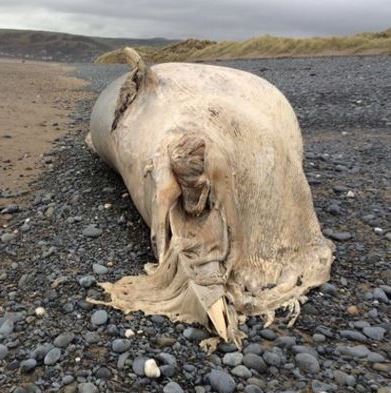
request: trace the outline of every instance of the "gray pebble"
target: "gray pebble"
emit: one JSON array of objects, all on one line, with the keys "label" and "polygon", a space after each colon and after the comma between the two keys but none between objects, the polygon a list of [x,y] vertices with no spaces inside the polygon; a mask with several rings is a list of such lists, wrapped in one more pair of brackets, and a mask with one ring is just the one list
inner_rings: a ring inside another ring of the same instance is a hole
[{"label": "gray pebble", "polygon": [[259,373],[263,373],[267,371],[267,366],[265,362],[262,357],[253,353],[247,353],[243,358],[243,364],[250,369],[253,369]]},{"label": "gray pebble", "polygon": [[89,288],[95,284],[96,282],[96,280],[94,276],[88,275],[86,276],[84,276],[79,279],[79,285],[84,288]]},{"label": "gray pebble", "polygon": [[376,308],[374,308],[368,311],[368,317],[372,318],[373,319],[379,318],[378,317],[378,312]]},{"label": "gray pebble", "polygon": [[43,360],[49,351],[54,348],[52,344],[49,343],[45,343],[38,346],[32,352],[30,356],[35,359],[39,361]]},{"label": "gray pebble", "polygon": [[165,352],[161,352],[163,353],[158,354],[157,358],[160,362],[164,364],[169,365],[176,367],[177,363],[175,356]]},{"label": "gray pebble", "polygon": [[359,321],[354,321],[353,324],[355,328],[360,329],[364,329],[362,328],[367,327],[371,325],[366,321],[361,320]]},{"label": "gray pebble", "polygon": [[334,335],[331,330],[327,328],[324,326],[319,326],[316,328],[316,332],[320,333],[324,335],[329,338],[332,338]]},{"label": "gray pebble", "polygon": [[356,383],[356,379],[355,377],[344,372],[340,370],[335,370],[334,373],[334,378],[337,384],[339,385],[346,386],[344,385],[350,386],[354,386]]},{"label": "gray pebble", "polygon": [[318,361],[317,358],[312,355],[308,353],[298,353],[295,357],[296,363],[297,365],[302,371],[312,373],[316,373],[320,371],[320,366]]},{"label": "gray pebble", "polygon": [[96,238],[100,236],[102,234],[102,230],[94,225],[89,225],[83,229],[82,234],[86,237],[92,238]]},{"label": "gray pebble", "polygon": [[379,287],[374,289],[373,294],[374,299],[375,299],[381,302],[388,303],[388,298],[385,292],[382,288]]},{"label": "gray pebble", "polygon": [[313,348],[308,346],[302,345],[296,345],[292,347],[292,351],[296,354],[301,353],[308,353],[315,357],[318,357],[318,355],[317,351]]},{"label": "gray pebble", "polygon": [[274,345],[275,345],[282,348],[290,348],[294,345],[296,345],[296,338],[293,336],[279,336],[274,343]]},{"label": "gray pebble", "polygon": [[268,351],[263,354],[263,358],[267,364],[274,366],[279,366],[281,363],[281,357],[277,354],[273,352]]},{"label": "gray pebble", "polygon": [[209,335],[206,331],[199,329],[191,327],[187,327],[183,332],[184,337],[191,341],[200,341],[205,339],[209,337]]},{"label": "gray pebble", "polygon": [[65,332],[56,337],[56,338],[54,341],[54,345],[57,347],[61,348],[65,348],[72,342],[74,338],[74,334],[70,332]]},{"label": "gray pebble", "polygon": [[239,365],[237,366],[231,370],[231,373],[237,377],[247,379],[251,377],[252,375],[251,371],[245,366],[243,365]]},{"label": "gray pebble", "polygon": [[135,374],[139,376],[144,376],[144,366],[147,359],[148,358],[142,357],[136,357],[133,362],[132,367]]},{"label": "gray pebble", "polygon": [[368,337],[374,340],[378,341],[383,340],[386,330],[384,328],[380,327],[374,327],[368,326],[370,327],[364,327],[363,329],[363,333]]},{"label": "gray pebble", "polygon": [[326,337],[322,334],[316,333],[313,336],[313,341],[316,343],[322,343],[326,341]]},{"label": "gray pebble", "polygon": [[89,382],[84,382],[86,383],[79,383],[78,386],[78,393],[98,393],[98,389],[93,383]]},{"label": "gray pebble", "polygon": [[366,357],[369,355],[370,351],[366,346],[362,345],[356,345],[358,346],[350,347],[340,347],[336,349],[336,353],[339,354],[353,358],[361,358]]},{"label": "gray pebble", "polygon": [[92,324],[96,326],[104,325],[107,321],[108,319],[108,315],[106,311],[104,310],[97,310],[92,314],[91,319]]},{"label": "gray pebble", "polygon": [[382,355],[375,352],[370,352],[370,353],[367,358],[367,360],[371,363],[382,363],[386,361],[385,357]]},{"label": "gray pebble", "polygon": [[237,351],[237,348],[235,344],[233,343],[225,342],[221,342],[223,343],[219,343],[218,348],[219,351],[225,353],[233,352]]},{"label": "gray pebble", "polygon": [[261,355],[264,351],[263,347],[260,344],[256,343],[252,343],[245,347],[244,351],[244,354],[251,353],[258,354],[256,355]]},{"label": "gray pebble", "polygon": [[259,387],[256,385],[247,385],[244,390],[245,393],[263,393],[263,390]]},{"label": "gray pebble", "polygon": [[170,382],[166,384],[163,389],[163,393],[184,393],[184,392],[180,385],[175,382]]},{"label": "gray pebble", "polygon": [[322,293],[332,295],[336,295],[337,293],[337,287],[334,285],[330,283],[323,283],[325,284],[321,285],[320,290]]},{"label": "gray pebble", "polygon": [[0,345],[0,361],[4,359],[6,358],[4,357],[6,357],[8,353],[8,349],[5,345],[1,344]]},{"label": "gray pebble", "polygon": [[62,378],[62,382],[64,385],[68,385],[70,384],[74,381],[74,377],[71,375],[66,375]]},{"label": "gray pebble", "polygon": [[176,373],[176,369],[174,366],[170,365],[163,365],[159,367],[162,375],[168,378],[172,378]]},{"label": "gray pebble", "polygon": [[222,363],[223,361],[223,364],[233,367],[240,365],[242,363],[243,355],[242,353],[238,352],[234,352],[230,353],[226,353],[223,358]]},{"label": "gray pebble", "polygon": [[210,384],[214,390],[218,393],[232,393],[235,391],[236,385],[234,380],[233,379],[230,375],[223,371],[217,370],[212,370],[208,375],[208,379]]},{"label": "gray pebble", "polygon": [[97,370],[96,374],[96,377],[100,379],[110,379],[112,375],[111,370],[106,367],[101,367]]},{"label": "gray pebble", "polygon": [[352,238],[352,234],[349,232],[333,232],[328,236],[330,237],[334,240],[339,241],[344,241],[348,240]]},{"label": "gray pebble", "polygon": [[342,336],[341,337],[345,338],[349,340],[355,341],[366,342],[367,340],[367,338],[361,333],[357,331],[353,330],[342,330],[338,333]]},{"label": "gray pebble", "polygon": [[112,343],[112,349],[114,352],[121,353],[126,352],[131,347],[131,343],[130,340],[126,339],[115,339]]},{"label": "gray pebble", "polygon": [[119,355],[117,363],[117,368],[119,369],[123,369],[125,366],[126,362],[130,355],[130,353],[128,352],[126,352]]},{"label": "gray pebble", "polygon": [[53,365],[57,363],[61,356],[61,350],[58,348],[53,348],[47,353],[44,359],[44,364],[47,365]]},{"label": "gray pebble", "polygon": [[4,243],[8,243],[12,241],[16,238],[16,235],[12,233],[4,233],[1,237],[1,241]]},{"label": "gray pebble", "polygon": [[1,335],[5,337],[9,336],[13,331],[14,329],[14,321],[9,318],[8,318],[4,320],[0,327],[0,335]]},{"label": "gray pebble", "polygon": [[85,333],[84,337],[85,341],[89,344],[94,344],[99,342],[100,341],[100,337],[98,333],[96,332],[91,332],[89,331]]},{"label": "gray pebble", "polygon": [[32,371],[36,367],[37,363],[37,361],[36,360],[31,358],[32,359],[29,359],[22,361],[20,365],[20,369],[22,373],[27,373]]},{"label": "gray pebble", "polygon": [[100,264],[94,263],[93,266],[93,272],[98,275],[105,274],[110,270],[105,266]]},{"label": "gray pebble", "polygon": [[264,329],[260,331],[260,335],[264,338],[270,341],[274,341],[277,337],[276,333],[273,330],[269,329]]},{"label": "gray pebble", "polygon": [[334,386],[330,385],[332,384],[327,384],[323,382],[317,380],[313,380],[311,383],[312,392],[315,393],[322,393],[331,391],[335,391]]},{"label": "gray pebble", "polygon": [[29,224],[25,223],[20,227],[20,230],[25,233],[29,231],[31,227],[30,226]]}]

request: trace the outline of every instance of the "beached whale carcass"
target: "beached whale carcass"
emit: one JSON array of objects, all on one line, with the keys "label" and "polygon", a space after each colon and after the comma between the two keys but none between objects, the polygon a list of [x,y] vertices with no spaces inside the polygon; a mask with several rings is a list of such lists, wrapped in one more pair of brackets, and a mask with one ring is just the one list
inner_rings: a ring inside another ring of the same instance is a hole
[{"label": "beached whale carcass", "polygon": [[314,209],[310,190],[302,168],[303,155],[301,134],[295,114],[283,94],[268,82],[250,73],[224,67],[197,64],[169,63],[147,67],[135,53],[135,65],[131,72],[114,81],[99,96],[92,113],[89,143],[107,163],[120,173],[138,210],[151,230],[151,240],[158,263],[148,265],[145,275],[124,277],[117,282],[101,284],[112,300],[106,304],[127,312],[141,310],[148,314],[163,314],[174,320],[200,323],[216,330],[223,339],[235,342],[239,346],[243,333],[238,330],[238,322],[250,315],[263,315],[270,325],[278,308],[286,308],[294,321],[307,292],[328,280],[332,260],[333,244],[323,237]]}]

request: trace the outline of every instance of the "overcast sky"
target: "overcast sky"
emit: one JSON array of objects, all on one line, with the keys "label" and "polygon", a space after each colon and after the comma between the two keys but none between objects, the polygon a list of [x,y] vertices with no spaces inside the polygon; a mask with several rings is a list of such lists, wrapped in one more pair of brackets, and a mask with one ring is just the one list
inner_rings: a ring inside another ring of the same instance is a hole
[{"label": "overcast sky", "polygon": [[22,0],[0,0],[0,28],[11,28],[58,31],[88,35],[112,37],[125,37],[146,38],[150,37],[185,38],[189,37],[217,39],[243,39],[265,34],[292,36],[302,36],[348,34],[364,31],[378,31],[391,27],[391,0],[190,0]]}]

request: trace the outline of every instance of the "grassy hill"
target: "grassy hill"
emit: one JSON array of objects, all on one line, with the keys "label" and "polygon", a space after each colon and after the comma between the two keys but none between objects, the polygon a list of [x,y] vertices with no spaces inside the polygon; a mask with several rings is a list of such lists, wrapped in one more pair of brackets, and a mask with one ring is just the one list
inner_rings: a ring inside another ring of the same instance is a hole
[{"label": "grassy hill", "polygon": [[[382,54],[391,55],[391,28],[382,32],[374,33],[362,33],[351,36],[328,37],[296,38],[277,37],[268,35],[241,41],[224,41],[220,42],[196,40],[192,39],[172,44],[163,48],[149,48],[141,52],[147,61],[152,63],[174,61],[191,61],[237,59],[255,58],[288,57],[356,55],[367,55]],[[104,62],[109,58],[111,63],[120,62],[127,62],[119,57],[121,50],[99,57],[96,62]]]},{"label": "grassy hill", "polygon": [[91,62],[101,54],[123,46],[130,46],[134,47],[145,46],[154,49],[178,42],[175,40],[167,40],[163,38],[140,39],[122,38],[112,38],[92,37],[62,33],[55,32],[39,31],[22,30],[0,29],[0,57],[7,57],[26,58],[40,60],[49,60],[67,62]]},{"label": "grassy hill", "polygon": [[141,39],[92,37],[55,32],[20,30],[0,29],[0,57],[9,57],[67,62],[90,62],[95,61],[105,63],[126,63],[127,59],[122,56],[120,48],[125,46],[136,48],[148,62],[220,60],[229,59],[281,57],[319,56],[332,55],[356,55],[391,54],[391,29],[376,33],[362,33],[351,36],[300,38],[277,37],[268,35],[241,41],[217,41],[189,39],[184,41],[172,40],[161,38]]}]

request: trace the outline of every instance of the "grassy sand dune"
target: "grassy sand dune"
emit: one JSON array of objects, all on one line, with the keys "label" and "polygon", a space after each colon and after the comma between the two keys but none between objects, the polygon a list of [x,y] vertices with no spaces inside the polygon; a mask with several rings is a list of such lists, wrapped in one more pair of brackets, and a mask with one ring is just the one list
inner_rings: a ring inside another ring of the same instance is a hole
[{"label": "grassy sand dune", "polygon": [[[160,49],[144,47],[137,48],[148,62],[187,61],[216,60],[250,58],[289,57],[321,56],[334,55],[363,55],[386,54],[391,55],[391,28],[382,32],[374,33],[361,33],[353,36],[298,38],[277,37],[268,35],[241,41],[225,41],[217,42],[213,41],[189,39]],[[121,49],[99,56],[96,62],[126,63],[126,59],[121,54]]]}]

